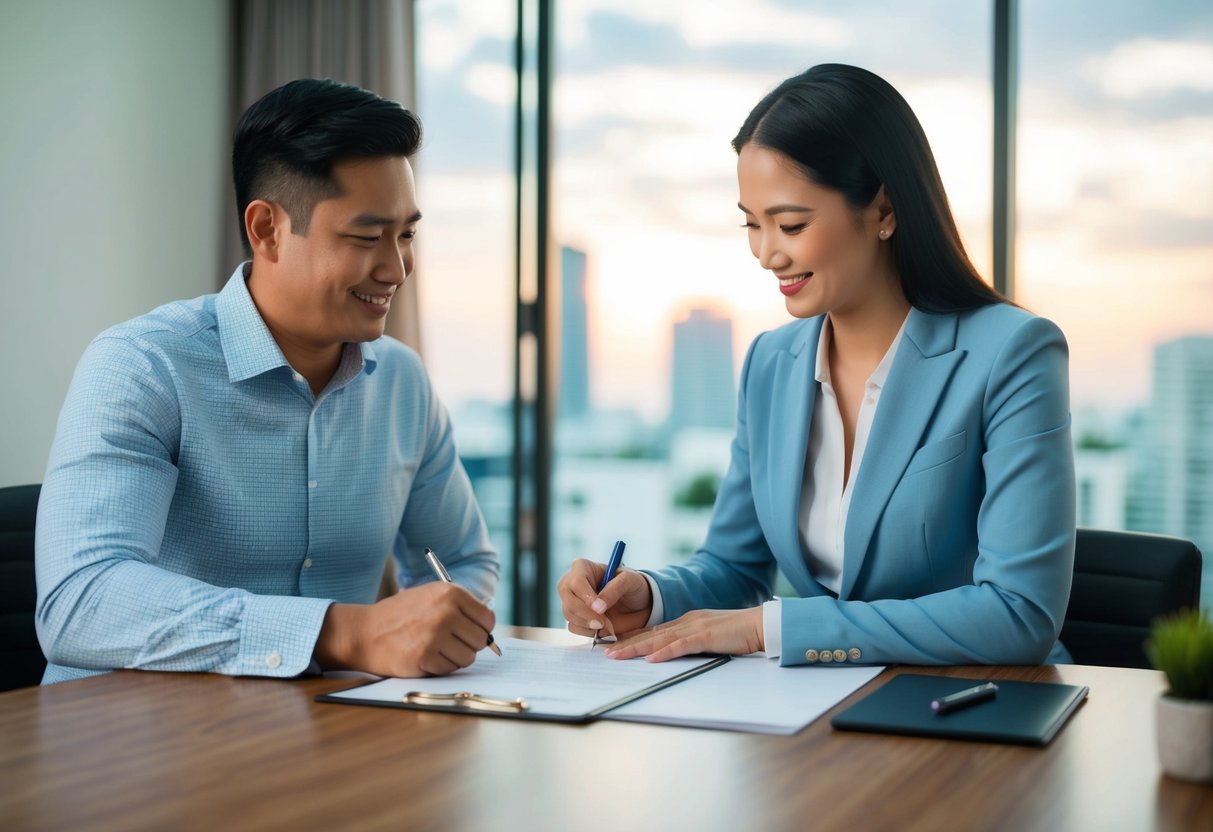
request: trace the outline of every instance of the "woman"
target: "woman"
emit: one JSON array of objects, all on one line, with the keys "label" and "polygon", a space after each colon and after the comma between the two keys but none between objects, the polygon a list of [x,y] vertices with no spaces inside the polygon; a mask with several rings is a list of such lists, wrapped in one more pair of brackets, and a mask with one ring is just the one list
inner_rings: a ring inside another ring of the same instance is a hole
[{"label": "woman", "polygon": [[[659,661],[694,652],[779,654],[782,663],[1032,664],[1069,659],[1057,640],[1069,595],[1075,536],[1075,493],[1068,399],[1067,346],[1058,327],[1013,305],[982,282],[964,251],[925,134],[905,100],[885,81],[864,69],[822,64],[786,81],[759,102],[736,135],[740,202],[752,253],[774,278],[794,321],[754,340],[741,373],[737,433],[706,541],[687,564],[644,573],[624,569],[598,594],[603,565],[578,559],[557,587],[571,632],[588,635],[601,628],[621,636],[607,655]],[[769,600],[778,567],[801,597]]]}]

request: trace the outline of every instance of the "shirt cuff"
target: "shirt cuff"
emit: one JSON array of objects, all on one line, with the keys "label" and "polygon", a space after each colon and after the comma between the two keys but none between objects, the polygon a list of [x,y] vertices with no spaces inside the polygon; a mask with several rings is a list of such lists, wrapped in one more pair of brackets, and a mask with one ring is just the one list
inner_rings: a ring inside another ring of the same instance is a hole
[{"label": "shirt cuff", "polygon": [[781,600],[777,598],[763,603],[764,654],[772,659],[780,656],[782,651],[781,624]]},{"label": "shirt cuff", "polygon": [[286,678],[298,676],[309,668],[322,625],[332,600],[318,598],[250,595],[247,600],[242,618],[239,652],[233,665],[222,670],[235,675],[250,675]]},{"label": "shirt cuff", "polygon": [[664,621],[664,607],[662,597],[656,581],[652,576],[645,572],[639,572],[648,582],[650,587],[652,599],[652,608],[650,616],[644,627],[652,627]]}]

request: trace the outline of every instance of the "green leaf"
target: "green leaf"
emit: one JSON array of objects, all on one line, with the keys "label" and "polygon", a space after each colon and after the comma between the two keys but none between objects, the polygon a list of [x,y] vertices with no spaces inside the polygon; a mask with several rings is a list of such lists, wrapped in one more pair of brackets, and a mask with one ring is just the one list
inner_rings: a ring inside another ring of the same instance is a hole
[{"label": "green leaf", "polygon": [[1150,637],[1145,646],[1147,655],[1154,667],[1166,674],[1170,687],[1169,696],[1181,699],[1213,701],[1213,625],[1206,611],[1185,610],[1179,613],[1157,619],[1152,626]]}]

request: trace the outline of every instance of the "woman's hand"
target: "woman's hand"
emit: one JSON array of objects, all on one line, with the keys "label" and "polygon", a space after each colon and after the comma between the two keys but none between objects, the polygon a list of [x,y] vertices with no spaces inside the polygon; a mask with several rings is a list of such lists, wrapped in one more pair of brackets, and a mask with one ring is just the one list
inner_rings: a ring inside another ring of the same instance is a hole
[{"label": "woman's hand", "polygon": [[652,612],[652,597],[648,582],[640,573],[622,567],[599,595],[596,589],[606,571],[606,565],[578,558],[560,580],[557,587],[569,631],[579,635],[593,636],[596,631],[604,630],[608,633],[618,635],[638,630],[646,624]]},{"label": "woman's hand", "polygon": [[605,653],[609,658],[626,659],[642,656],[651,662],[659,662],[690,654],[707,653],[741,655],[764,650],[763,612],[761,606],[742,610],[695,610],[679,618],[633,635],[605,649]]}]

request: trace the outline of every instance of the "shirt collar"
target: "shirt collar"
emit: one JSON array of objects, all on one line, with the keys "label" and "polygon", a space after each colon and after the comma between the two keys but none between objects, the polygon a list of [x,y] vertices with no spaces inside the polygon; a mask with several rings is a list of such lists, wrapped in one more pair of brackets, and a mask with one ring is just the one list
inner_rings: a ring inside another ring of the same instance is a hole
[{"label": "shirt collar", "polygon": [[[828,357],[832,336],[832,324],[827,314],[821,328],[817,348],[815,368],[815,380],[824,384],[831,384]],[[909,318],[908,312],[898,331],[883,357],[867,381],[868,385],[877,388],[882,388],[888,376],[896,353],[905,332],[906,322]]]},{"label": "shirt collar", "polygon": [[[251,269],[251,263],[247,261],[238,266],[216,299],[216,316],[220,340],[231,382],[243,381],[281,367],[290,367],[257,309],[247,288],[246,281]],[[341,387],[362,372],[373,373],[377,363],[375,351],[370,343],[346,343],[344,347],[341,361],[330,385]]]}]

